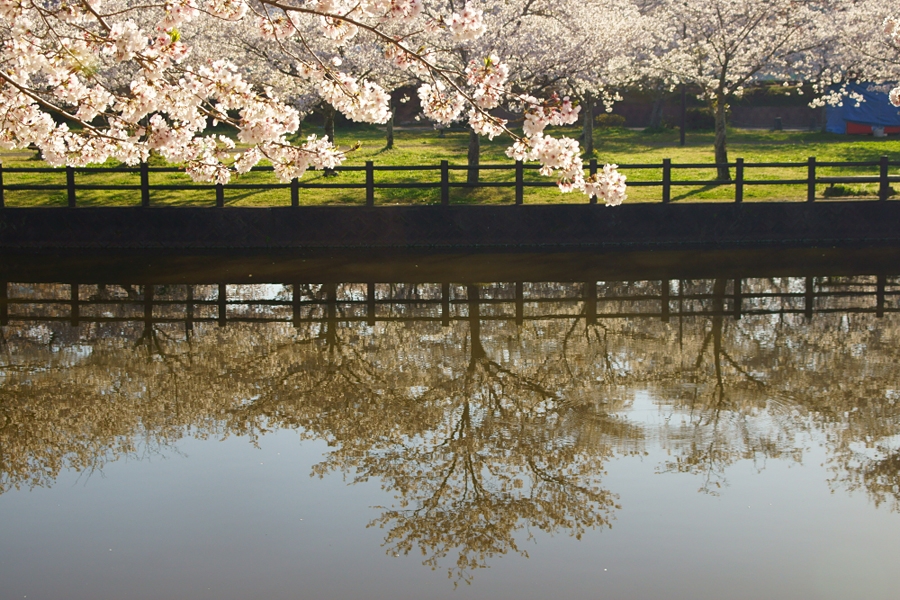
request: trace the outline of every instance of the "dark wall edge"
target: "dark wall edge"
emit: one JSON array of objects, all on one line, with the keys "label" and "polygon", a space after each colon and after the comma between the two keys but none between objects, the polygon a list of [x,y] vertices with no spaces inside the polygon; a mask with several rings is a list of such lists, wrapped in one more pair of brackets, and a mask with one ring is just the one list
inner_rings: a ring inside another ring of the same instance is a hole
[{"label": "dark wall edge", "polygon": [[240,284],[309,282],[326,283],[360,282],[405,283],[523,281],[602,281],[810,276],[894,275],[900,273],[900,245],[895,247],[707,250],[541,252],[442,252],[431,250],[341,250],[183,251],[127,250],[112,252],[96,250],[0,250],[0,281],[45,282],[194,284],[227,282]]},{"label": "dark wall edge", "polygon": [[377,249],[400,248],[457,250],[462,249],[689,249],[782,246],[835,246],[890,245],[900,243],[900,202],[854,201],[828,201],[812,203],[747,203],[635,204],[612,208],[587,205],[346,207],[258,208],[0,208],[0,249],[89,249],[102,250],[137,249]]}]

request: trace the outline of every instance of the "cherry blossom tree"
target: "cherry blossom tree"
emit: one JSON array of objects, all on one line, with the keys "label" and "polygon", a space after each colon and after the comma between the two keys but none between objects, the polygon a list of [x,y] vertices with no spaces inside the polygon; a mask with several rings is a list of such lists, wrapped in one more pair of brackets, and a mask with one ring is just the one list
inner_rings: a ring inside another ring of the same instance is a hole
[{"label": "cherry blossom tree", "polygon": [[[718,164],[727,163],[726,122],[728,103],[742,93],[745,87],[757,81],[778,80],[788,82],[802,81],[821,75],[821,49],[836,39],[837,16],[844,3],[837,0],[645,0],[641,3],[644,14],[656,26],[647,28],[647,34],[656,38],[656,49],[644,63],[645,72],[663,77],[671,85],[686,84],[701,92],[715,118],[715,159]],[[718,168],[718,180],[730,180],[729,168],[722,166]]]},{"label": "cherry blossom tree", "polygon": [[[580,113],[586,126],[592,124],[594,100],[601,99],[611,108],[614,95],[609,89],[629,83],[634,72],[628,64],[635,52],[634,48],[643,38],[640,14],[630,0],[587,0],[576,2],[554,2],[550,0],[529,0],[525,2],[495,1],[484,5],[483,18],[490,35],[460,42],[435,39],[433,46],[444,52],[461,68],[478,56],[503,57],[506,65],[506,86],[525,95],[568,96],[581,103]],[[479,137],[471,134],[469,146],[470,176],[478,165]],[[519,96],[512,96],[503,108],[514,114],[528,108]],[[586,155],[592,153],[592,136],[587,134],[583,136]]]},{"label": "cherry blossom tree", "polygon": [[[493,70],[496,83],[521,93],[547,92],[547,88],[535,80],[532,73],[521,65],[515,65],[517,45],[508,40],[524,40],[529,53],[544,56],[545,64],[552,64],[550,38],[544,34],[556,24],[552,13],[545,10],[545,0],[534,0],[524,3],[496,2],[485,4],[485,10],[477,9],[473,3],[466,3],[460,18],[464,20],[478,19],[493,34],[458,37],[448,37],[438,30],[431,30],[424,40],[428,47],[446,63],[459,72],[482,67]],[[502,129],[474,127],[470,130],[467,157],[467,182],[472,183],[478,182],[478,167],[480,159],[480,138],[483,134],[492,139],[501,133]],[[500,98],[482,98],[490,105],[488,110],[493,112],[502,107],[507,112],[517,113],[522,109],[519,94],[514,94],[505,102]],[[440,19],[441,14],[453,10],[453,0],[431,3],[424,9],[431,19]],[[472,112],[461,111],[456,120],[475,117]],[[435,121],[438,128],[450,123]]]},{"label": "cherry blossom tree", "polygon": [[587,2],[574,2],[567,5],[567,22],[572,24],[568,33],[558,32],[558,38],[565,39],[566,56],[561,56],[557,63],[562,76],[561,84],[566,93],[579,100],[582,106],[584,148],[587,155],[593,154],[593,135],[594,107],[599,101],[607,112],[611,112],[614,102],[621,100],[617,90],[636,85],[641,75],[640,70],[634,68],[635,63],[647,50],[646,20],[631,0],[595,0]]},{"label": "cherry blossom tree", "polygon": [[[867,36],[860,41],[858,53],[867,59],[866,68],[860,69],[872,79],[895,82],[900,81],[900,35],[900,19],[889,7],[885,7],[882,3],[867,2],[857,14],[862,18],[867,15],[871,18],[883,17],[885,36]],[[889,93],[890,102],[895,106],[900,106],[900,87],[896,87]],[[872,72],[878,73],[873,77]]]},{"label": "cherry blossom tree", "polygon": [[[345,159],[329,140],[310,137],[297,144],[291,139],[300,126],[300,111],[277,93],[284,86],[281,75],[271,80],[272,69],[254,69],[246,54],[223,46],[206,49],[216,57],[203,60],[192,40],[217,27],[236,28],[277,48],[280,57],[276,69],[285,77],[303,80],[303,86],[352,120],[382,124],[390,118],[389,94],[379,83],[341,70],[344,55],[353,55],[355,44],[377,44],[383,60],[424,80],[417,92],[426,116],[440,123],[451,123],[468,109],[468,123],[480,135],[511,135],[510,158],[540,161],[542,174],[557,176],[562,191],[580,190],[616,205],[625,198],[624,179],[612,167],[585,179],[577,141],[545,135],[546,126],[570,124],[578,119],[578,107],[559,97],[540,99],[512,91],[507,84],[509,69],[499,56],[475,57],[462,68],[449,63],[426,40],[437,33],[457,42],[478,39],[486,30],[482,11],[470,2],[449,12],[427,15],[421,0],[312,0],[170,0],[150,2],[83,0],[55,5],[29,0],[0,0],[0,65],[0,146],[7,149],[36,144],[49,164],[78,166],[114,158],[131,165],[146,160],[153,150],[171,162],[184,164],[187,173],[196,180],[226,183],[234,173],[244,173],[261,160],[268,158],[283,181],[302,176],[308,167],[333,168]],[[510,100],[520,103],[526,113],[522,133],[515,133],[489,111]],[[208,125],[221,122],[235,126],[242,148],[237,152],[234,139],[207,133]]]},{"label": "cherry blossom tree", "polygon": [[823,107],[827,104],[838,105],[846,101],[863,102],[864,98],[847,85],[853,82],[866,82],[882,84],[900,80],[900,63],[897,59],[898,43],[893,36],[874,35],[879,23],[883,23],[889,34],[893,32],[891,25],[891,7],[875,0],[850,0],[836,6],[820,26],[823,30],[822,43],[809,62],[807,79],[812,85],[815,96],[809,104],[813,107]]},{"label": "cherry blossom tree", "polygon": [[[319,23],[312,21],[294,23],[298,27],[304,27],[303,31],[286,39],[273,39],[260,36],[240,23],[225,23],[207,22],[209,26],[202,33],[202,48],[220,48],[227,47],[239,57],[244,68],[253,72],[257,78],[267,82],[279,97],[283,98],[304,114],[315,112],[323,116],[325,135],[334,142],[335,117],[338,110],[317,93],[315,87],[296,66],[297,45],[300,38],[315,38],[318,34]],[[331,65],[336,66],[356,79],[363,79],[377,83],[386,93],[415,83],[415,76],[407,70],[397,68],[388,61],[383,60],[383,47],[374,40],[357,34],[349,43],[323,37],[319,46],[327,46]],[[389,105],[390,116],[387,124],[392,124],[393,110]]]}]

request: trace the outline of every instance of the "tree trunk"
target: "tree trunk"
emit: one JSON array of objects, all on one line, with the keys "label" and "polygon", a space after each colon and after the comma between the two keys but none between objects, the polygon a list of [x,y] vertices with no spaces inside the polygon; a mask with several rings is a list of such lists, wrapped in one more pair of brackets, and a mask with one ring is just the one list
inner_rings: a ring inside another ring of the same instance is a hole
[{"label": "tree trunk", "polygon": [[[335,137],[335,117],[336,111],[330,104],[326,104],[324,108],[324,127],[325,135],[332,144],[336,146]],[[337,175],[336,171],[332,169],[326,168],[324,171],[324,177],[333,177]]]},{"label": "tree trunk", "polygon": [[[715,163],[724,164],[728,162],[726,143],[726,109],[727,107],[724,96],[720,94],[715,98],[713,107],[715,119],[715,139],[714,143],[715,151]],[[725,181],[731,181],[730,170],[727,166],[719,166],[717,169],[717,179]]]},{"label": "tree trunk", "polygon": [[323,111],[324,117],[324,134],[332,144],[335,144],[335,109],[330,105],[326,105]]},{"label": "tree trunk", "polygon": [[713,347],[715,370],[720,403],[724,400],[724,389],[721,360],[723,353],[722,343],[723,335],[723,325],[724,301],[726,280],[722,278],[715,279],[714,288],[713,308],[714,314],[712,321]]},{"label": "tree trunk", "polygon": [[471,350],[468,370],[470,372],[474,371],[479,361],[483,360],[486,356],[486,352],[482,344],[480,333],[480,299],[478,286],[470,285],[467,288],[468,312],[468,318],[470,327],[471,343]]},{"label": "tree trunk", "polygon": [[659,130],[662,126],[662,118],[664,95],[664,90],[658,88],[655,92],[654,99],[651,111],[649,126],[649,129],[654,130]]},{"label": "tree trunk", "polygon": [[467,174],[467,183],[474,184],[478,182],[479,176],[480,136],[470,129],[467,159],[467,163],[469,168]]},{"label": "tree trunk", "polygon": [[582,110],[583,112],[583,138],[584,152],[589,158],[594,154],[593,134],[593,128],[594,120],[593,115],[594,104],[593,97],[589,94],[587,94],[584,101]]},{"label": "tree trunk", "polygon": [[395,112],[391,106],[391,115],[387,123],[386,130],[386,149],[391,150],[394,146],[394,118]]}]

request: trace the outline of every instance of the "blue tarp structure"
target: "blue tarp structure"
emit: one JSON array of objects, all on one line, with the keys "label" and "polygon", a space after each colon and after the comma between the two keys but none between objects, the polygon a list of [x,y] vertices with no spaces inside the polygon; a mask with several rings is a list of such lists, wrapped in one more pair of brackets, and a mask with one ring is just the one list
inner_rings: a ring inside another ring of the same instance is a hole
[{"label": "blue tarp structure", "polygon": [[844,134],[848,133],[847,123],[851,123],[850,133],[863,133],[860,128],[853,125],[889,127],[900,127],[900,110],[889,102],[888,93],[896,84],[857,83],[848,85],[848,91],[858,93],[866,99],[857,106],[857,101],[850,98],[845,98],[842,106],[828,106],[826,110],[826,130],[831,133]]}]

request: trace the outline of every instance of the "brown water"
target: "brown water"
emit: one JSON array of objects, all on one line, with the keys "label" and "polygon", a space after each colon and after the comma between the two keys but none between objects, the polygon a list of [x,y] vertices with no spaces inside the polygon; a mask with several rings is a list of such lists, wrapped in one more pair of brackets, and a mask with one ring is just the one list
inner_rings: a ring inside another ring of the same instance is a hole
[{"label": "brown water", "polygon": [[7,281],[0,313],[0,597],[46,599],[275,598],[897,598],[900,542],[900,274],[858,266],[858,274],[810,275],[797,266],[795,276],[549,281],[401,283],[231,283],[227,280],[190,284]]}]

